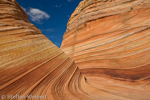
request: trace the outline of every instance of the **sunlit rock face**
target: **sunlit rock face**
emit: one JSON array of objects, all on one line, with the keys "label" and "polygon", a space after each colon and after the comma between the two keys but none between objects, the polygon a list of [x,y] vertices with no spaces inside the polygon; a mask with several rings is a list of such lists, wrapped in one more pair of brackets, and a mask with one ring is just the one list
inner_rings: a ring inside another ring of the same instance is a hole
[{"label": "sunlit rock face", "polygon": [[[132,25],[127,25],[126,28],[130,28],[132,26],[133,28],[121,30],[122,24],[118,24],[120,28],[120,33],[111,32],[105,33],[100,33],[108,30],[101,29],[101,28],[96,28],[98,24],[102,27],[107,27],[107,25],[111,24],[112,30],[119,27],[112,24],[115,19],[111,22],[112,18],[105,20],[104,23],[100,17],[101,21],[95,22],[97,19],[88,22],[94,24],[88,24],[92,27],[88,28],[95,34],[94,29],[92,30],[95,26],[95,31],[100,34],[86,41],[84,40],[86,44],[97,43],[102,46],[89,45],[85,45],[93,48],[94,50],[89,54],[91,52],[83,53],[81,60],[84,56],[85,61],[80,62],[88,62],[87,58],[96,59],[97,63],[92,62],[88,64],[82,64],[83,68],[81,68],[82,74],[75,63],[61,50],[43,35],[34,25],[30,23],[26,14],[17,3],[15,0],[0,0],[0,100],[16,100],[14,99],[23,100],[149,100],[150,98],[149,68],[148,61],[149,56],[148,51],[149,44],[148,42],[149,38],[148,31],[148,5],[149,5],[147,1],[143,1],[142,15],[138,12],[136,16],[140,14],[141,15],[138,20],[129,21],[128,24],[132,22]],[[78,31],[85,36],[81,36],[80,38],[87,38],[89,33],[85,33],[86,27],[81,25],[82,26]],[[121,20],[127,15],[125,13],[124,16],[119,15],[117,20],[123,23]],[[79,25],[70,25],[70,30],[69,32]],[[96,67],[92,67],[85,69],[85,65],[92,65],[92,63]],[[141,20],[139,23],[142,26],[134,27],[138,24],[133,24],[135,22]],[[83,1],[80,5],[80,7],[89,7],[83,5],[87,3]],[[112,41],[112,43],[105,43],[106,39],[111,39],[106,41]],[[140,9],[141,5],[131,9]],[[72,15],[71,19],[76,16],[78,16],[76,11],[74,16]],[[109,24],[105,24],[105,21],[110,22]],[[73,43],[71,37],[69,42]],[[144,12],[144,9],[147,9],[147,12]],[[126,40],[119,41],[123,38]],[[81,42],[80,46],[84,47]],[[103,22],[104,25],[99,24]],[[96,52],[96,47],[100,47],[98,48]],[[139,65],[143,63],[142,67]],[[76,10],[79,11],[81,14],[81,10]],[[132,20],[132,17],[128,19]],[[75,43],[74,45],[74,51],[75,49]],[[130,66],[128,65],[130,60]],[[77,61],[77,64],[81,65]],[[86,4],[91,4],[90,2]],[[87,18],[82,19],[88,19],[88,15]],[[109,64],[113,62],[110,66]],[[91,7],[89,10],[93,8]],[[76,38],[78,37],[76,34]],[[95,46],[95,48],[91,46]]]},{"label": "sunlit rock face", "polygon": [[83,75],[87,78],[87,82],[94,87],[111,94],[119,97],[123,97],[130,100],[150,100],[150,94],[149,96],[150,90],[150,0],[83,0],[79,5],[74,12],[68,22],[66,32],[63,37],[63,41],[61,47],[61,48],[67,55],[73,59],[78,66]]}]

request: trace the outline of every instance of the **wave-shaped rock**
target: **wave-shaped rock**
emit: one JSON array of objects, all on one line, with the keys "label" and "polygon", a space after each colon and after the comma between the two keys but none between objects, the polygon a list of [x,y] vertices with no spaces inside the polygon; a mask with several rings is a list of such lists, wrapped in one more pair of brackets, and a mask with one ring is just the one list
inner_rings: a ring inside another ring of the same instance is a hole
[{"label": "wave-shaped rock", "polygon": [[[34,25],[30,23],[26,14],[15,0],[0,0],[0,100],[8,100],[12,99],[25,100],[29,100],[33,99],[38,100],[97,100],[147,100],[150,98],[149,93],[150,93],[149,72],[149,64],[146,65],[148,57],[148,45],[139,46],[139,48],[135,48],[130,52],[123,52],[126,54],[118,54],[118,58],[129,54],[137,53],[137,56],[131,56],[130,59],[138,58],[139,60],[130,65],[137,65],[132,68],[129,66],[122,68],[118,67],[114,68],[113,66],[110,68],[103,68],[99,66],[98,70],[93,67],[88,69],[83,69],[81,73],[74,61],[70,58],[61,50],[43,35]],[[142,42],[138,42],[133,45],[143,44],[147,42],[148,36],[147,28],[144,26],[141,28],[147,32],[145,32],[140,34]],[[111,56],[105,51],[103,58],[115,57],[117,53]],[[145,66],[138,66],[141,62],[145,63]],[[115,51],[115,48],[107,52],[114,53],[110,51]],[[141,50],[144,52],[137,52],[137,50]],[[87,1],[82,1],[86,4]],[[118,62],[119,65],[123,62]],[[104,34],[101,38],[106,36]],[[127,60],[121,59],[120,60],[125,61]],[[82,75],[85,74],[86,78]],[[82,4],[81,7],[85,7]],[[128,30],[133,32],[134,30]],[[86,56],[84,60],[87,60]],[[95,54],[100,54],[100,52]],[[96,65],[100,63],[94,64]],[[72,26],[76,27],[75,25]],[[96,0],[93,1],[96,2]],[[146,7],[146,5],[143,6]],[[134,41],[134,39],[131,40]],[[121,49],[116,50],[122,50]]]},{"label": "wave-shaped rock", "polygon": [[149,15],[150,17],[150,0],[83,0],[79,5],[74,12],[68,22],[66,32],[63,37],[63,41],[61,47],[62,50],[73,59],[78,66],[83,75],[87,78],[87,80],[92,86],[108,93],[129,99],[138,100],[150,100],[149,92],[150,93],[150,61],[150,20]]}]

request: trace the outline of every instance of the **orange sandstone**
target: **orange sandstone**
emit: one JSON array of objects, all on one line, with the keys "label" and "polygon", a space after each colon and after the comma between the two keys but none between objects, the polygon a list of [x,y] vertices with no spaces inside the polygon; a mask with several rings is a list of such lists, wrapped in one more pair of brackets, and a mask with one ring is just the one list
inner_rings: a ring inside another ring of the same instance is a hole
[{"label": "orange sandstone", "polygon": [[78,66],[83,75],[86,77],[89,84],[99,89],[108,93],[129,99],[136,100],[150,100],[149,92],[150,93],[150,49],[150,17],[149,19],[150,13],[150,0],[83,0],[76,9],[68,21],[66,33],[64,34],[62,43],[61,48],[67,55],[73,59]]},{"label": "orange sandstone", "polygon": [[[119,41],[119,36],[127,34],[126,31],[118,30],[123,33],[116,35],[117,33],[113,32],[109,34],[104,34],[99,37],[88,40],[84,40],[83,44],[87,42],[91,43],[94,40],[101,39],[103,38],[105,40],[100,41],[106,46],[102,46],[103,49],[110,47],[115,44],[124,43],[125,47],[118,47],[107,50],[102,53],[100,49],[98,49],[98,53],[94,51],[95,54],[90,54],[84,56],[84,59],[80,56],[77,55],[77,58],[73,58],[77,63],[81,69],[82,73],[80,71],[74,61],[70,58],[61,50],[43,35],[34,25],[30,23],[26,14],[21,8],[15,0],[0,0],[0,92],[1,100],[15,99],[22,100],[30,100],[32,99],[39,100],[43,98],[43,100],[118,100],[146,100],[150,99],[149,92],[150,94],[149,71],[149,66],[146,62],[148,61],[148,49],[149,43],[147,43],[148,39],[148,27],[142,26],[137,27],[127,31],[133,36],[124,40],[117,42],[112,42],[112,44],[106,45],[105,38],[111,39],[115,41],[117,38]],[[90,4],[98,4],[96,0],[86,0],[81,3],[81,7],[86,8],[86,7],[95,8],[90,6]],[[89,58],[98,63],[91,62],[88,66],[94,65],[98,65],[97,69],[93,67],[86,69],[82,69],[86,67],[85,65]],[[102,59],[105,61],[101,64],[108,65],[102,68],[99,63],[98,59]],[[68,33],[69,32],[79,25],[75,24],[70,27]],[[143,8],[147,9],[148,3],[143,2]],[[99,22],[94,24],[95,30],[96,32],[98,26]],[[128,55],[132,55],[129,60],[121,57],[127,56],[129,59]],[[130,46],[125,44],[125,40],[129,42]],[[134,46],[130,41],[131,38],[134,43],[135,41]],[[85,29],[83,24],[79,28]],[[143,66],[139,66],[140,63],[145,63]],[[97,61],[93,59],[97,56],[98,57]],[[146,16],[144,20],[145,21],[147,17],[146,12],[144,15]],[[80,65],[77,61],[83,62]],[[126,61],[130,62],[130,67]],[[141,29],[142,30],[136,33],[136,31]],[[89,32],[92,28],[92,25],[89,29]],[[116,52],[120,50],[124,50],[121,52]],[[114,63],[112,66],[110,65],[113,61]],[[94,31],[93,29],[93,34],[97,34]],[[105,27],[105,23],[106,19],[103,23]],[[124,65],[121,61],[125,61]],[[128,49],[132,50],[129,53]],[[76,61],[79,57],[80,60]],[[72,39],[67,37],[66,39]],[[145,42],[148,45],[144,45]],[[130,49],[131,46],[134,49]],[[118,60],[118,66],[116,63]],[[112,67],[116,65],[116,68]],[[86,37],[83,30],[82,31]],[[135,39],[139,37],[136,41]],[[86,78],[82,75],[84,74]],[[83,65],[83,68],[80,66]],[[139,8],[141,7],[139,4]],[[148,19],[146,22],[148,23]],[[80,21],[76,23],[80,23]],[[140,32],[140,34],[136,34]],[[114,37],[112,36],[114,33]],[[76,34],[76,38],[78,37]],[[107,59],[106,61],[103,59]]]}]

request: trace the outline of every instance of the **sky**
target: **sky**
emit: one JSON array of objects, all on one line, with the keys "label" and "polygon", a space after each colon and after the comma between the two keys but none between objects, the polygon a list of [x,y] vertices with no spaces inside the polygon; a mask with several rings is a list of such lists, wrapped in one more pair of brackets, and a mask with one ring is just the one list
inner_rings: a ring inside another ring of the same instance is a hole
[{"label": "sky", "polygon": [[71,15],[74,11],[78,5],[82,0],[16,0],[27,14],[31,23],[38,27],[47,38],[51,40],[53,43],[59,47],[61,46],[62,39],[67,27],[67,23]]}]

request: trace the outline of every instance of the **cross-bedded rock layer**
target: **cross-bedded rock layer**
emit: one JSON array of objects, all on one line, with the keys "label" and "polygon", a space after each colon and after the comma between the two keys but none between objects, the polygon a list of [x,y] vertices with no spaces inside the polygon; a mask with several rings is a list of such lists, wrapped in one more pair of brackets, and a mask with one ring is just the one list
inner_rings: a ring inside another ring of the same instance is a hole
[{"label": "cross-bedded rock layer", "polygon": [[[87,78],[82,75],[79,70],[75,63],[55,45],[42,34],[34,25],[29,22],[26,14],[17,3],[15,0],[0,0],[0,92],[1,100],[8,100],[12,99],[25,100],[83,100],[142,100],[148,100],[150,97],[149,95],[150,91],[149,74],[148,72],[149,68],[148,64],[137,68],[137,66],[131,69],[127,66],[126,70],[122,69],[106,68],[80,70],[85,74]],[[135,62],[147,61],[148,56],[146,47],[140,47],[145,50],[146,54],[142,59]],[[143,37],[143,42],[139,42],[144,44],[145,37]],[[145,36],[148,38],[146,34],[148,32],[145,32]],[[140,59],[142,55],[138,57]],[[137,50],[135,47],[135,51]],[[121,55],[120,53],[118,57]]]},{"label": "cross-bedded rock layer", "polygon": [[68,22],[67,27],[66,33],[64,34],[61,49],[75,61],[83,75],[86,77],[88,82],[93,86],[101,90],[111,94],[119,96],[124,97],[128,100],[128,99],[139,100],[146,100],[150,99],[149,92],[150,94],[150,32],[150,0],[83,0],[79,5],[74,12]]}]

